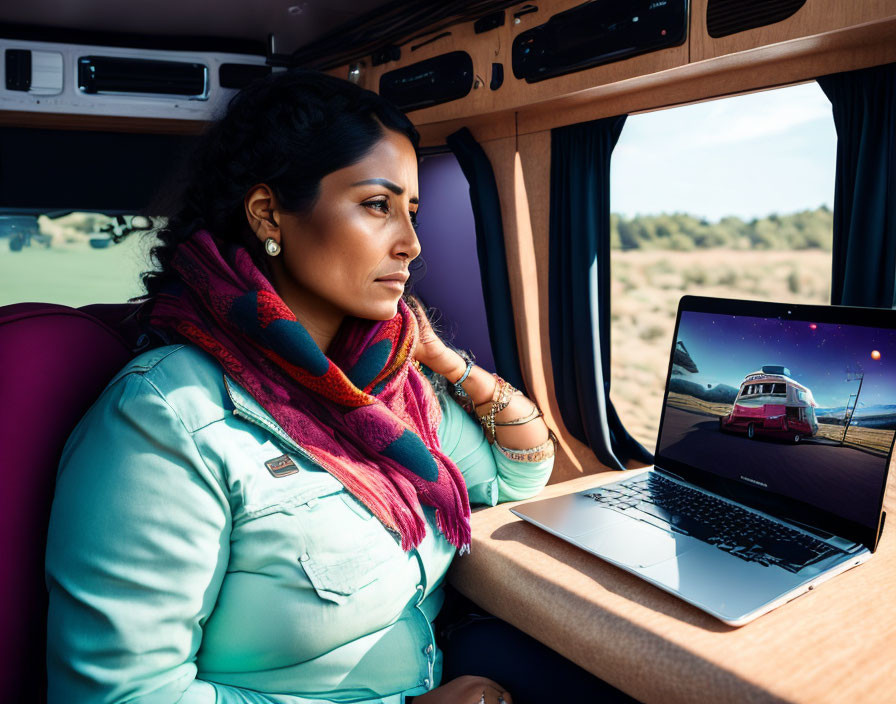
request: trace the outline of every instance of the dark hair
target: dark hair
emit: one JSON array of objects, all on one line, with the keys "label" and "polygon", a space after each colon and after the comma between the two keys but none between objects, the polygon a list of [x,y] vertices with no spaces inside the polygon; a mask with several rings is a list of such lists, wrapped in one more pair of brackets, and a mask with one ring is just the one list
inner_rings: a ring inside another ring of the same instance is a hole
[{"label": "dark hair", "polygon": [[390,129],[406,135],[417,150],[420,136],[403,112],[377,94],[349,82],[316,71],[298,70],[273,73],[248,85],[230,100],[225,114],[206,129],[175,180],[156,199],[147,215],[165,217],[168,223],[153,232],[161,242],[150,251],[157,268],[142,275],[146,298],[151,298],[175,276],[170,265],[175,248],[199,229],[207,229],[220,239],[245,246],[259,268],[270,280],[270,271],[263,248],[245,218],[244,199],[249,189],[262,182],[269,186],[283,208],[292,213],[307,213],[315,204],[323,176],[360,161]]}]

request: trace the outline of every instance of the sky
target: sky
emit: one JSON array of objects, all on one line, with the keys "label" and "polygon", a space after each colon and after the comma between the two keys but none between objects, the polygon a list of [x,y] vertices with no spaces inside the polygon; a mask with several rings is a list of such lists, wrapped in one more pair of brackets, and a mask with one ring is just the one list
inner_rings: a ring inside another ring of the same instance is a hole
[{"label": "sky", "polygon": [[816,82],[636,115],[628,116],[611,161],[611,212],[627,215],[684,212],[716,221],[729,214],[747,220],[775,213],[786,214],[833,204],[836,152],[836,136],[830,103]]},{"label": "sky", "polygon": [[[896,331],[857,326],[840,326],[831,324],[688,312],[684,312],[682,318],[677,339],[682,341],[699,370],[699,374],[687,379],[705,384],[725,383],[737,389],[746,375],[770,364],[786,366],[791,372],[791,377],[811,390],[819,408],[833,408],[846,405],[849,395],[857,390],[859,381],[846,381],[846,367],[860,365],[865,374],[859,401],[859,408],[883,404],[896,404]],[[881,354],[878,360],[873,359],[871,353],[875,350]]]}]

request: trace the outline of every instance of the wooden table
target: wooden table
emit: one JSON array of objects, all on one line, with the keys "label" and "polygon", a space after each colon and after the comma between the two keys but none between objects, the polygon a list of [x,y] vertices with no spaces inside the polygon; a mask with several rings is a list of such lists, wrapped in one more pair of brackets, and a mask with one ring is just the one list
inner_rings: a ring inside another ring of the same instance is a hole
[{"label": "wooden table", "polygon": [[[455,560],[448,579],[461,593],[611,684],[647,704],[747,702],[773,701],[850,704],[896,702],[896,523],[886,527],[878,549],[870,561],[832,579],[816,589],[742,627],[730,627],[677,598],[517,518],[509,509],[518,504],[510,503],[474,511],[472,554]],[[594,474],[547,487],[538,498],[572,493],[645,470]],[[885,510],[896,520],[896,472],[890,472]]]}]

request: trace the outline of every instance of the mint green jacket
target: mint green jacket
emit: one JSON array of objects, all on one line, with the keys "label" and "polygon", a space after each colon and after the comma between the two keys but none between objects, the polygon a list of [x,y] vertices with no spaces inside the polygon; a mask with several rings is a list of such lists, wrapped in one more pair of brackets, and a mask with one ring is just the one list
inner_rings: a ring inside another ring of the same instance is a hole
[{"label": "mint green jacket", "polygon": [[[441,584],[456,551],[435,528],[433,509],[423,507],[430,529],[417,549],[404,553],[393,535],[331,475],[316,465],[249,394],[224,374],[216,360],[193,346],[173,345],[143,353],[117,375],[75,429],[63,451],[50,523],[46,561],[49,594],[48,669],[50,704],[107,702],[308,704],[312,702],[353,702],[399,704],[440,684],[441,658],[431,625],[444,600]],[[512,462],[487,443],[479,427],[451,398],[441,397],[440,443],[465,476],[471,503],[489,505],[536,495],[550,476],[552,459],[538,464]]]}]

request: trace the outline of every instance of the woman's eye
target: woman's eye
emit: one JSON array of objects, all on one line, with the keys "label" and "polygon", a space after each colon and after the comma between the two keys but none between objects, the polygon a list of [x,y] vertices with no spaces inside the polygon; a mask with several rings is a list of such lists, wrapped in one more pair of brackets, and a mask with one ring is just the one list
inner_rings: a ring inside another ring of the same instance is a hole
[{"label": "woman's eye", "polygon": [[389,213],[389,202],[385,199],[378,200],[370,201],[364,203],[365,207],[373,208],[381,212],[385,213]]},{"label": "woman's eye", "polygon": [[[378,200],[369,201],[362,203],[366,207],[371,208],[383,213],[388,214],[390,210],[388,199],[380,199]],[[416,211],[409,211],[410,220],[415,230],[418,226],[417,214]]]}]

